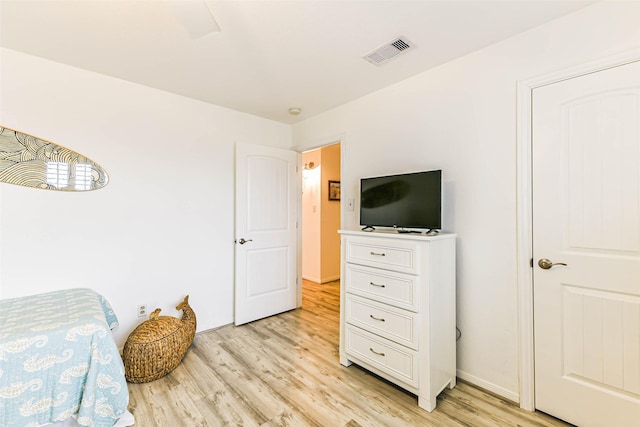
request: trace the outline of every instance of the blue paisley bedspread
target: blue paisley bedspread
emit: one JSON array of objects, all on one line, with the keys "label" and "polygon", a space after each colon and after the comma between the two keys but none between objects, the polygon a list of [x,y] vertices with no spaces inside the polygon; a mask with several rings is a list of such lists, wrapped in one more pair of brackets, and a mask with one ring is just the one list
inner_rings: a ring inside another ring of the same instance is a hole
[{"label": "blue paisley bedspread", "polygon": [[77,423],[83,426],[111,427],[127,409],[129,395],[124,375],[124,366],[111,332],[117,324],[117,319],[108,302],[100,295],[89,289],[71,289],[18,298],[0,300],[0,426],[28,427],[63,421],[71,416],[77,417]]}]

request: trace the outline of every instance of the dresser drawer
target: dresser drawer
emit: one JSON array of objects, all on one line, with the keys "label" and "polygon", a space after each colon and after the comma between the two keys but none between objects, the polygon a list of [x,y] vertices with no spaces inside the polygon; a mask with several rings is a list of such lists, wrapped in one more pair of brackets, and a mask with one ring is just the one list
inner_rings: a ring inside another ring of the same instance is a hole
[{"label": "dresser drawer", "polygon": [[418,252],[419,248],[417,244],[410,242],[400,242],[389,239],[368,239],[348,238],[346,241],[346,251],[345,258],[347,263],[354,263],[379,268],[413,274],[418,274],[417,260],[419,256]]},{"label": "dresser drawer", "polygon": [[351,324],[388,339],[400,344],[410,347],[417,351],[418,338],[417,327],[418,321],[417,314],[350,294],[346,294],[345,309],[346,321]]},{"label": "dresser drawer", "polygon": [[419,279],[417,276],[377,269],[369,267],[352,264],[346,264],[344,282],[346,292],[366,297],[371,299],[415,312],[418,311],[418,288]]},{"label": "dresser drawer", "polygon": [[345,327],[345,339],[346,353],[361,361],[374,367],[400,381],[414,387],[418,387],[418,362],[417,353],[414,351],[367,332],[351,325],[347,324]]}]

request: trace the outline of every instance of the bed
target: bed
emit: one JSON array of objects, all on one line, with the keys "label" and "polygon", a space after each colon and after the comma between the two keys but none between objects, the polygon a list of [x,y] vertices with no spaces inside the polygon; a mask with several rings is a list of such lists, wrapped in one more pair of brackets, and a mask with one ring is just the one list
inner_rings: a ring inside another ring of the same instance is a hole
[{"label": "bed", "polygon": [[90,289],[69,289],[13,299],[0,300],[0,426],[7,427],[41,426],[49,423],[74,422],[82,426],[111,427],[124,415],[130,415],[127,410],[129,396],[124,374],[124,366],[111,332],[117,324],[117,318],[106,299]]}]

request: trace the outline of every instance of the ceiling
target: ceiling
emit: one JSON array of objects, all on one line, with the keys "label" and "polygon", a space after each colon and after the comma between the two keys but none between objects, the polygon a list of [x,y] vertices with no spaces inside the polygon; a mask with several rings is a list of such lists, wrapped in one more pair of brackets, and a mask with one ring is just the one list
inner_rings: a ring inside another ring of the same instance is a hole
[{"label": "ceiling", "polygon": [[[326,0],[252,1],[176,0],[180,3],[191,2],[195,11],[186,22],[166,0],[0,0],[0,46],[10,49],[285,123],[295,123],[449,61],[586,6],[594,1],[528,1],[524,0],[498,1],[406,1]],[[381,65],[373,65],[361,57],[398,36],[404,36],[416,46]],[[220,31],[194,37],[188,33],[194,30],[195,17],[219,24]],[[288,114],[289,107],[299,107],[303,112],[296,116]]]}]

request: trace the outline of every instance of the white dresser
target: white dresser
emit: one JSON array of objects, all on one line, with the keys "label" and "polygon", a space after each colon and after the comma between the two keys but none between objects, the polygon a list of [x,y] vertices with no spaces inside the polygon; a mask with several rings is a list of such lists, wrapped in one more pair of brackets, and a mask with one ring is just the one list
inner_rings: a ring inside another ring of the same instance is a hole
[{"label": "white dresser", "polygon": [[431,236],[391,232],[370,232],[341,230],[342,276],[341,286],[340,363],[346,366],[355,363],[417,395],[419,407],[431,411],[435,408],[437,395],[447,386],[453,388],[456,383],[456,366],[455,249],[456,235],[447,233]]}]

